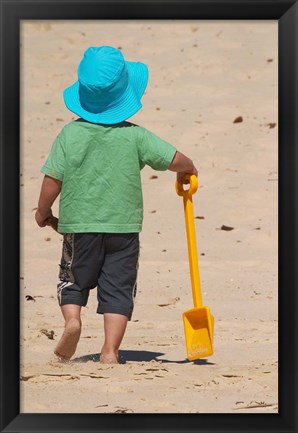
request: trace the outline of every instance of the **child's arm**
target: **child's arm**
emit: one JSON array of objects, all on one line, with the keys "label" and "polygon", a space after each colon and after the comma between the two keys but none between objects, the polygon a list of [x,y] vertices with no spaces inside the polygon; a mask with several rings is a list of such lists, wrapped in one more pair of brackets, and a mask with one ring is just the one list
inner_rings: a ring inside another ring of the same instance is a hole
[{"label": "child's arm", "polygon": [[40,227],[44,227],[50,223],[53,217],[51,208],[55,200],[59,194],[61,190],[62,182],[58,180],[45,175],[43,181],[41,188],[37,211],[36,210],[35,218],[37,223]]},{"label": "child's arm", "polygon": [[193,174],[198,175],[198,171],[194,165],[192,160],[187,157],[183,154],[181,152],[177,151],[173,159],[173,160],[168,169],[172,171],[177,172],[177,181],[182,184],[183,183],[189,183],[187,182],[183,182],[182,179],[185,174]]}]

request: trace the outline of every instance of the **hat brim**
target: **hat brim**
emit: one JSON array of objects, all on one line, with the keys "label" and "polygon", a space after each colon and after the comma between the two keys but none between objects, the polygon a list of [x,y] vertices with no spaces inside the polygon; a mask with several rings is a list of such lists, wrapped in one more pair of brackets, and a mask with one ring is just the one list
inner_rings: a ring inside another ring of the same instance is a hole
[{"label": "hat brim", "polygon": [[64,90],[63,95],[65,104],[69,110],[85,120],[86,120],[92,123],[111,124],[119,123],[133,116],[142,107],[141,100],[147,86],[148,80],[148,67],[143,63],[126,61],[129,78],[129,83],[125,92],[113,106],[101,112],[97,113],[86,111],[81,105],[79,93],[79,80],[72,85]]}]

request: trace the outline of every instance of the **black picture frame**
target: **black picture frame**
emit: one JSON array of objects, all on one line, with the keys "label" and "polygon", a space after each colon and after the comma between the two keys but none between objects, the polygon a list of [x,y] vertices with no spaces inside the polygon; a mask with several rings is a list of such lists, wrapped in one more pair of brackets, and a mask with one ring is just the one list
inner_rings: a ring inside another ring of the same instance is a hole
[{"label": "black picture frame", "polygon": [[[298,24],[298,3],[291,0],[206,0],[180,1],[72,0],[52,1],[0,0],[1,26],[1,76],[1,140],[0,173],[1,221],[0,228],[1,238],[0,261],[1,289],[0,293],[1,347],[0,381],[1,393],[1,411],[0,432],[140,432],[232,432],[298,432],[297,411],[298,406],[297,395],[297,267],[297,163],[298,115],[297,96],[298,64],[297,60]],[[19,402],[19,360],[20,312],[19,289],[20,268],[19,173],[20,153],[19,144],[20,126],[19,80],[20,68],[20,21],[24,19],[29,20],[42,19],[213,19],[278,20],[279,36],[278,44],[279,56],[279,138],[279,202],[278,206],[279,214],[278,228],[279,234],[279,412],[275,414],[28,414],[20,414]]]}]

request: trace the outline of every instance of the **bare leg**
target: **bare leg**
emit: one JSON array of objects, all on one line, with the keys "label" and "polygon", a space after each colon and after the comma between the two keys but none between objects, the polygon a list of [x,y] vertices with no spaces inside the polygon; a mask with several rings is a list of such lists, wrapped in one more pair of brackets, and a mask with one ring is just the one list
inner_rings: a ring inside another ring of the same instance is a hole
[{"label": "bare leg", "polygon": [[81,318],[80,320],[81,307],[77,305],[71,304],[61,306],[61,310],[65,320],[65,329],[63,334],[54,352],[62,361],[69,361],[75,352],[80,337],[81,331]]},{"label": "bare leg", "polygon": [[118,350],[122,341],[126,328],[128,320],[126,316],[120,314],[108,313],[104,313],[104,322],[105,340],[101,350],[100,362],[105,363],[118,363]]}]

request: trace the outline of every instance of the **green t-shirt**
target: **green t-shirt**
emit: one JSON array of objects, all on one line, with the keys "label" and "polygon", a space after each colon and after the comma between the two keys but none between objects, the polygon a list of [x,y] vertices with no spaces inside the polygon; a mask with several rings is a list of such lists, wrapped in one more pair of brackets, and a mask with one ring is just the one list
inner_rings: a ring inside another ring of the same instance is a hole
[{"label": "green t-shirt", "polygon": [[62,187],[59,206],[59,222],[58,229],[61,233],[82,232],[110,232],[115,233],[140,232],[142,228],[143,212],[143,203],[140,171],[146,164],[157,170],[167,170],[176,152],[175,147],[144,128],[127,122],[115,125],[105,125],[93,124],[79,119],[69,123],[64,127],[55,140],[47,160],[41,169],[42,173],[62,181]]}]

